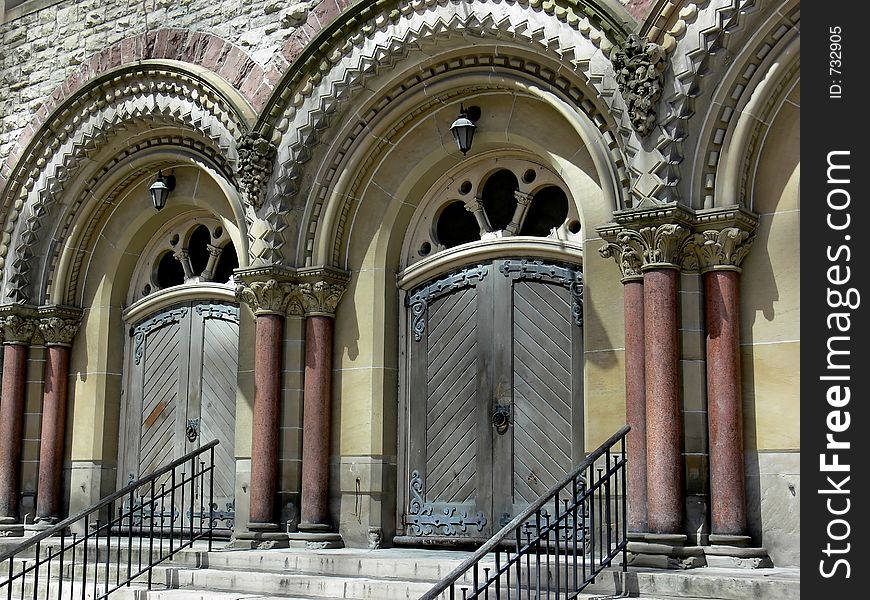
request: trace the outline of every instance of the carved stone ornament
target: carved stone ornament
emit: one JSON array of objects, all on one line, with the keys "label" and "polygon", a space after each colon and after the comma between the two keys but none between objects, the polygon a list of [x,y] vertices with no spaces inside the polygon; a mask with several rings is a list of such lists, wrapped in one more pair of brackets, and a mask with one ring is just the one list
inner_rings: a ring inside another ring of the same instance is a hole
[{"label": "carved stone ornament", "polygon": [[698,259],[698,266],[702,272],[718,269],[739,269],[743,261],[747,255],[755,238],[750,232],[734,227],[730,227],[719,230],[709,230],[694,235],[694,250]]},{"label": "carved stone ornament", "polygon": [[634,34],[630,34],[623,48],[614,47],[610,55],[619,89],[627,106],[630,120],[634,128],[641,137],[648,135],[655,127],[656,114],[656,105],[662,94],[663,88],[663,75],[666,65],[666,53],[662,46],[647,41]]},{"label": "carved stone ornament", "polygon": [[301,295],[302,307],[306,316],[317,315],[322,315],[330,316],[334,315],[338,304],[347,286],[341,283],[322,281],[316,281],[314,282],[304,282],[299,284],[299,291]]},{"label": "carved stone ornament", "polygon": [[70,346],[80,327],[80,319],[61,318],[57,316],[41,317],[37,325],[46,345],[55,345]]},{"label": "carved stone ornament", "polygon": [[37,329],[38,320],[32,317],[14,315],[3,316],[1,320],[4,343],[19,344],[30,344]]},{"label": "carved stone ornament", "polygon": [[626,243],[619,241],[617,242],[607,242],[604,246],[599,249],[599,254],[605,258],[613,258],[616,262],[621,272],[623,282],[628,281],[642,279],[642,270],[643,260],[642,253],[636,245]]},{"label": "carved stone ornament", "polygon": [[269,279],[264,281],[255,281],[247,283],[239,283],[236,287],[236,299],[249,305],[255,314],[302,314],[296,310],[300,306],[298,296],[299,292],[298,285],[288,282]]},{"label": "carved stone ornament", "polygon": [[269,140],[258,133],[251,133],[238,143],[237,150],[239,155],[238,168],[238,177],[241,190],[245,198],[255,209],[259,209],[263,204],[265,186],[272,172],[272,164],[277,150],[275,145]]},{"label": "carved stone ornament", "polygon": [[641,270],[652,268],[677,268],[682,267],[691,268],[696,260],[690,246],[692,240],[689,229],[679,225],[670,223],[657,226],[643,227],[637,230],[631,229],[623,229],[617,236],[617,243],[622,246],[622,253],[631,255],[629,259],[633,265],[637,257],[641,258]]}]

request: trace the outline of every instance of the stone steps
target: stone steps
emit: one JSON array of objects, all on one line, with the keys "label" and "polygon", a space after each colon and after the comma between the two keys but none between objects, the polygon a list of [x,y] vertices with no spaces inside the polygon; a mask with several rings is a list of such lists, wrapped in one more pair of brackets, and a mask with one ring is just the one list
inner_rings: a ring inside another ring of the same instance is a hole
[{"label": "stone steps", "polygon": [[[112,594],[112,600],[252,600],[257,598],[295,600],[410,600],[418,598],[472,553],[463,551],[402,548],[376,550],[344,549],[324,550],[287,549],[255,550],[217,549],[209,553],[206,546],[183,550],[171,561],[155,567],[153,589],[149,591],[140,583]],[[751,570],[707,567],[685,571],[666,571],[631,567],[626,575],[618,568],[605,571],[579,598],[615,598],[625,589],[630,597],[648,600],[799,600],[799,571],[795,569],[761,569]],[[494,557],[483,566],[493,567]],[[120,554],[126,560],[126,552],[122,547]]]}]

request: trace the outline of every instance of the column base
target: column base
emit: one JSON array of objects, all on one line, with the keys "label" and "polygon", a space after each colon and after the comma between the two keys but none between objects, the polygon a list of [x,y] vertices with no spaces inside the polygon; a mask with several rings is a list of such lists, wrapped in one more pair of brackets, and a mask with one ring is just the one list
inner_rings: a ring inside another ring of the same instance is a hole
[{"label": "column base", "polygon": [[24,537],[24,525],[20,523],[8,522],[0,522],[0,537]]},{"label": "column base", "polygon": [[687,535],[681,534],[629,533],[627,550],[628,556],[628,566],[664,569],[687,569],[707,566],[703,547],[697,546],[686,546]]},{"label": "column base", "polygon": [[289,547],[287,532],[281,531],[279,525],[268,523],[249,523],[247,526],[248,531],[240,531],[234,532],[231,540],[226,548],[239,549],[251,549],[264,550],[285,548]]},{"label": "column base", "polygon": [[60,521],[55,517],[48,517],[46,518],[39,518],[31,524],[27,524],[24,526],[26,531],[40,532],[49,529]]},{"label": "column base", "polygon": [[290,533],[290,541],[291,547],[299,548],[316,549],[343,548],[344,544],[340,534],[336,533],[330,525],[320,523],[300,522],[297,527],[298,531],[294,533]]},{"label": "column base", "polygon": [[759,568],[773,568],[773,563],[764,547],[750,547],[751,540],[749,536],[728,535],[710,534],[710,546],[703,548],[708,566],[719,567],[754,569]]}]

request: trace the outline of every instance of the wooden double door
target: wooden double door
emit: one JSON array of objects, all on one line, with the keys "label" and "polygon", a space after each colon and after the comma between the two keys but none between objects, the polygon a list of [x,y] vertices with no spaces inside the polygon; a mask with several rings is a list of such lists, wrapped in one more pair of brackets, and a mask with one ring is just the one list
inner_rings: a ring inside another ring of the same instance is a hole
[{"label": "wooden double door", "polygon": [[[239,324],[239,307],[232,303],[192,302],[167,308],[140,321],[132,327],[126,391],[127,399],[124,421],[125,432],[121,455],[121,484],[141,478],[215,439],[220,440],[214,451],[214,501],[218,528],[230,530],[234,527],[235,433],[235,408],[237,388]],[[179,516],[186,526],[192,518],[197,525],[208,500],[196,498],[192,515],[190,507],[175,507],[176,527]]]},{"label": "wooden double door", "polygon": [[402,518],[406,536],[457,541],[488,538],[561,478],[583,457],[582,276],[578,267],[525,259],[505,259],[469,267],[421,286],[407,295],[406,448],[403,472],[407,486]]}]

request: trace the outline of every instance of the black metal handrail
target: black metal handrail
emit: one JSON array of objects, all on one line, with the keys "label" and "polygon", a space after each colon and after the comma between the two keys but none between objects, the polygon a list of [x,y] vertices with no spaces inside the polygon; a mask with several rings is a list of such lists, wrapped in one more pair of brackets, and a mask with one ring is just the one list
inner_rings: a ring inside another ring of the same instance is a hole
[{"label": "black metal handrail", "polygon": [[[626,571],[627,523],[625,494],[626,486],[626,436],[630,429],[627,424],[590,454],[567,475],[504,527],[423,596],[419,600],[435,600],[447,591],[449,600],[457,599],[457,586],[462,592],[462,599],[493,598],[539,599],[544,596],[569,599],[576,598],[587,585],[621,553],[622,569]],[[553,515],[546,509],[552,504]]]},{"label": "black metal handrail", "polygon": [[[6,569],[6,578],[0,581],[0,598],[13,599],[13,589],[19,588],[18,598],[73,598],[77,596],[98,600],[142,577],[151,590],[153,568],[204,537],[211,551],[218,507],[214,503],[214,448],[220,442],[213,440],[106,497],[94,505],[29,538],[15,547],[0,554],[0,577]],[[207,452],[208,462],[202,459]]]}]

